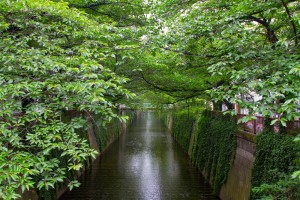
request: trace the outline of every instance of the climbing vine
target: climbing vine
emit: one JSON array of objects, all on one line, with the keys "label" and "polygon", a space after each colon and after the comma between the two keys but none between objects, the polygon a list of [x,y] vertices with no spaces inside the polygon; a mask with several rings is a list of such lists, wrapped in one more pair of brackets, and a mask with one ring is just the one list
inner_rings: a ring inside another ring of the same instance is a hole
[{"label": "climbing vine", "polygon": [[222,185],[226,182],[229,171],[234,158],[236,147],[236,134],[237,126],[234,119],[224,115],[206,110],[201,114],[196,123],[195,136],[191,158],[193,163],[201,170],[204,170],[206,178],[210,181],[213,188],[214,193],[218,194]]},{"label": "climbing vine", "polygon": [[293,137],[286,135],[282,134],[278,134],[271,132],[264,132],[258,136],[257,141],[256,151],[252,177],[252,186],[251,199],[299,199],[300,195],[300,183],[295,179],[291,179],[291,174],[295,169],[295,161],[299,148],[295,142],[293,141]]},{"label": "climbing vine", "polygon": [[130,124],[134,121],[136,116],[136,111],[132,111],[128,110],[130,111],[125,111],[122,113],[118,113],[118,115],[121,115],[126,116],[127,120],[123,121],[117,118],[113,118],[110,122],[104,125],[103,125],[102,121],[103,118],[99,115],[95,115],[93,118],[93,128],[97,142],[100,152],[102,152],[106,149],[108,145],[116,139],[125,131],[125,127],[123,126],[130,126]]},{"label": "climbing vine", "polygon": [[121,123],[119,120],[115,119],[114,119],[109,123],[105,126],[103,126],[101,122],[102,120],[100,116],[96,115],[94,118],[94,124],[93,122],[95,134],[97,142],[100,152],[102,152],[107,146],[107,145],[117,137],[118,137],[121,132]]},{"label": "climbing vine", "polygon": [[[192,142],[192,149],[191,160],[200,170],[205,172],[205,176],[211,183],[214,193],[218,194],[223,183],[225,183],[229,171],[235,154],[236,146],[236,133],[237,129],[236,120],[229,116],[225,116],[221,113],[214,112],[206,110],[199,115],[199,111],[194,111],[183,110],[179,111],[173,111],[172,116],[172,133],[176,141],[178,142],[185,152],[188,152],[192,134],[194,134],[194,139]],[[166,121],[167,117],[165,117],[163,121]],[[166,114],[162,116],[167,116]]]},{"label": "climbing vine", "polygon": [[171,128],[173,127],[169,127],[169,123],[171,122],[172,118],[172,113],[168,110],[160,110],[158,113],[157,111],[158,117],[160,120],[162,124],[162,127],[165,129]]},{"label": "climbing vine", "polygon": [[173,135],[175,139],[187,154],[188,151],[189,149],[189,144],[191,136],[193,129],[194,122],[196,121],[196,116],[195,111],[183,110],[179,110],[181,111],[174,111],[173,115],[172,132]]}]

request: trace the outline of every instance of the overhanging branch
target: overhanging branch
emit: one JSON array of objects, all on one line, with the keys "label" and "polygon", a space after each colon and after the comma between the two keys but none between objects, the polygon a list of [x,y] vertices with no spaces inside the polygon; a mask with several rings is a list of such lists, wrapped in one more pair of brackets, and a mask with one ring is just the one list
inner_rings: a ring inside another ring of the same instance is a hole
[{"label": "overhanging branch", "polygon": [[292,18],[289,10],[286,3],[282,0],[281,0],[282,4],[285,9],[285,10],[290,22],[293,29],[294,34],[295,38],[294,37],[295,45],[296,45],[298,44],[297,31],[295,24]]},{"label": "overhanging branch", "polygon": [[203,90],[195,89],[191,89],[193,90],[188,89],[184,88],[186,89],[180,88],[174,88],[170,89],[159,86],[151,82],[145,78],[144,74],[140,71],[141,78],[149,85],[156,89],[166,92],[174,93],[175,92],[192,92],[197,93],[206,91],[208,89],[201,89]]}]

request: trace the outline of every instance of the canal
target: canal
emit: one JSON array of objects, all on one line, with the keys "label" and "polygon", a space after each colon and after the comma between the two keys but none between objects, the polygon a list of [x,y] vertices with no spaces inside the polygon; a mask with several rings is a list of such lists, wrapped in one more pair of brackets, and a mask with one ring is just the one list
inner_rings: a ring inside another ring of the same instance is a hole
[{"label": "canal", "polygon": [[149,200],[179,200],[183,199],[204,200],[213,200],[218,199],[212,193],[211,189],[199,171],[196,170],[190,162],[187,156],[183,151],[175,142],[169,133],[166,132],[159,120],[154,113],[149,111],[141,114],[125,134],[121,135],[119,139],[110,146],[96,162],[92,165],[91,169],[84,172],[80,179],[81,186],[71,191],[67,191],[61,196],[60,200],[99,200],[103,199],[112,200],[132,199]]}]

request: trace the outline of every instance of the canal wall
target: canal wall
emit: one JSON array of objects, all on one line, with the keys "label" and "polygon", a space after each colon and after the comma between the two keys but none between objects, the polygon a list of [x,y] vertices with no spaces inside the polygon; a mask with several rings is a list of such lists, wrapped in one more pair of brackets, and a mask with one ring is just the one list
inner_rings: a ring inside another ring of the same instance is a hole
[{"label": "canal wall", "polygon": [[[236,200],[259,199],[263,197],[285,199],[298,199],[299,193],[300,182],[291,179],[296,159],[300,148],[294,140],[290,133],[277,133],[267,128],[257,136],[241,130],[236,126],[236,119],[232,117],[226,116],[219,112],[204,111],[198,112],[181,111],[177,113],[173,110],[172,112],[162,114],[162,118],[169,119],[164,122],[169,131],[182,148],[188,155],[193,163],[203,174],[210,183],[216,195],[225,200]],[[174,128],[181,129],[187,130],[174,130]],[[181,145],[187,143],[190,145]],[[185,136],[179,135],[184,133]]]},{"label": "canal wall", "polygon": [[[87,122],[87,131],[82,131],[81,135],[88,140],[91,148],[95,149],[98,153],[97,158],[100,157],[103,152],[122,134],[126,132],[127,128],[135,119],[140,113],[136,111],[128,111],[122,110],[117,114],[122,115],[126,115],[130,118],[126,122],[122,122],[117,119],[112,119],[109,123],[104,126],[100,124],[102,124],[101,116],[90,113],[85,113],[73,112],[65,113],[64,120],[71,120],[72,118],[81,116],[86,118]],[[51,200],[59,198],[67,189],[66,185],[62,185],[54,189],[46,191],[39,192],[34,190],[26,191],[22,194],[22,200],[36,200],[40,199],[47,200]],[[88,168],[89,166],[94,160],[89,160],[86,164],[82,170],[75,173],[70,173],[68,176],[69,179],[76,179],[81,176],[84,170]]]},{"label": "canal wall", "polygon": [[186,113],[183,111],[178,112],[174,112],[168,116],[167,127],[174,137],[174,138],[188,155],[196,167],[200,170],[210,183],[214,191],[221,199],[228,200],[243,200],[249,199],[251,184],[251,172],[254,160],[255,142],[251,137],[247,138],[244,133],[240,133],[237,128],[234,118],[214,113],[207,111],[204,115],[200,115],[197,113]]},{"label": "canal wall", "polygon": [[242,133],[238,130],[237,137],[237,147],[234,160],[228,174],[227,181],[223,185],[220,191],[219,195],[221,199],[226,200],[247,200],[250,198],[251,184],[252,169],[254,161],[254,155],[256,147],[255,142],[251,139],[242,136],[249,133]]},{"label": "canal wall", "polygon": [[299,192],[300,185],[300,181],[296,178],[292,178],[292,174],[299,169],[299,163],[297,163],[299,158],[300,147],[298,143],[294,141],[295,137],[286,132],[275,133],[274,131],[264,130],[264,132],[258,135],[256,139],[256,146],[255,159],[252,170],[252,177],[251,181],[252,189],[250,195],[250,200],[258,199],[262,199],[262,197],[270,199],[299,199],[300,191]]}]

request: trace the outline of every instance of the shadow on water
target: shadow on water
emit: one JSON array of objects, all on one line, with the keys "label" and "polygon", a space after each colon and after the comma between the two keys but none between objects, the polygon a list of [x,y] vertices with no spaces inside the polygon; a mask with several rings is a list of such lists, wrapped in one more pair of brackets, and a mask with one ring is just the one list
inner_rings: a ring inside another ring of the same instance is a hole
[{"label": "shadow on water", "polygon": [[68,191],[61,196],[60,200],[99,200],[103,199],[112,200],[132,199],[151,200],[173,200],[177,199],[212,200],[219,199],[212,195],[212,191],[208,184],[200,173],[191,164],[187,156],[173,140],[170,134],[163,130],[162,126],[159,121],[152,112],[144,112],[141,116],[131,127],[128,132],[120,136],[120,138],[107,149],[100,159],[93,164],[90,170],[87,170],[80,179],[81,186],[72,191]]}]

